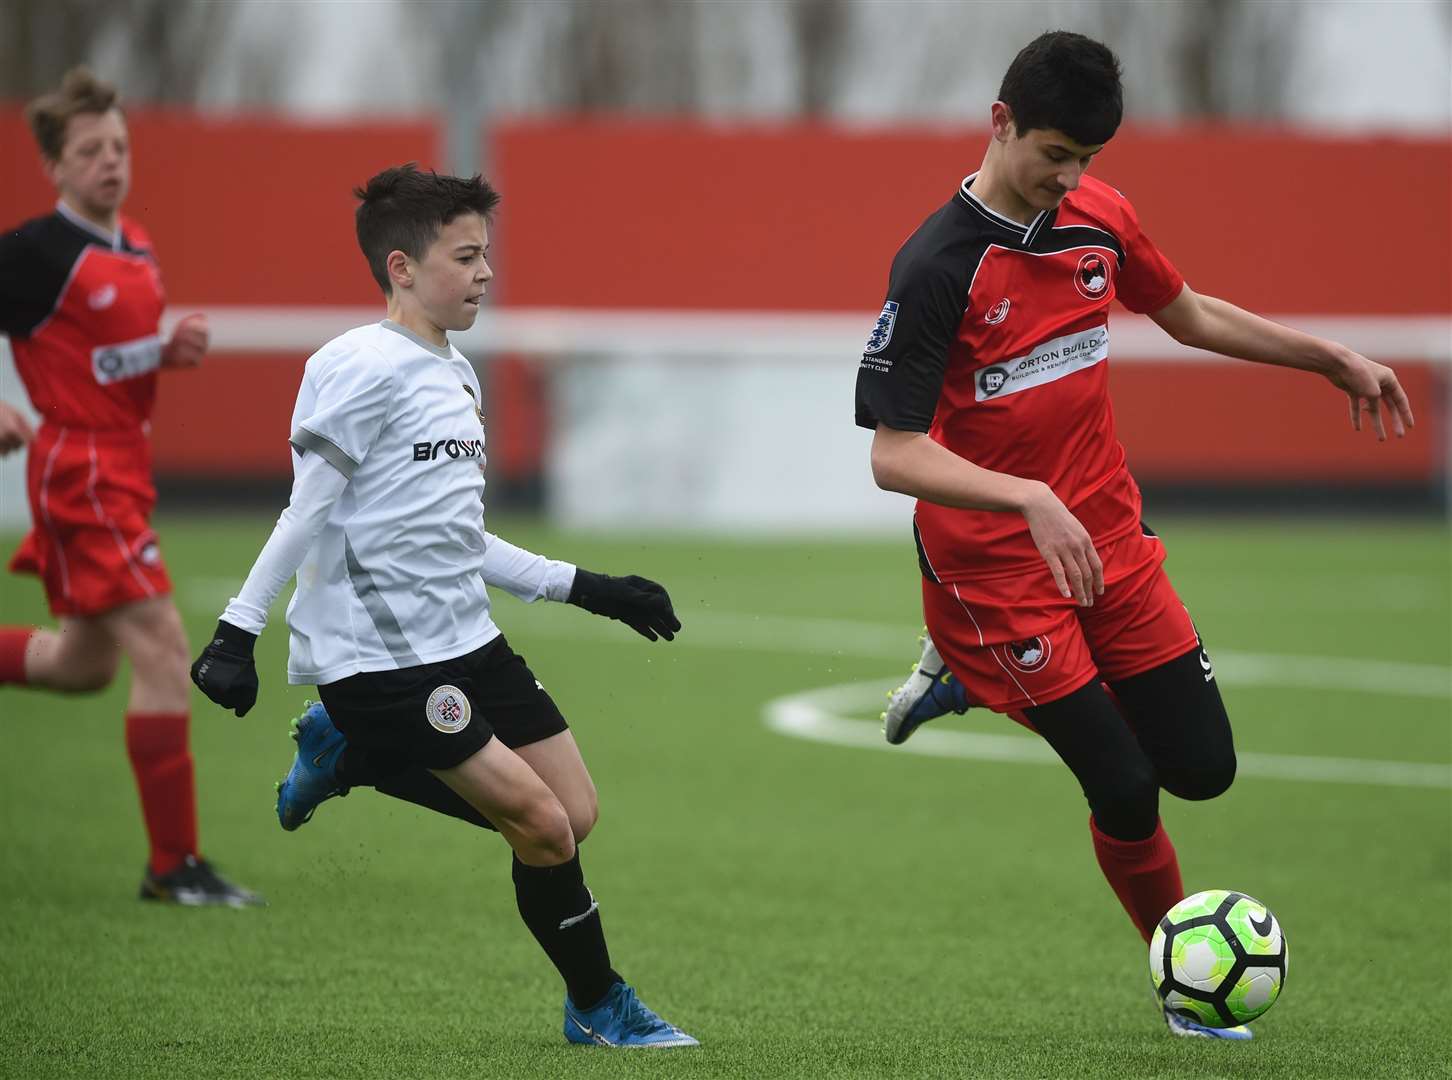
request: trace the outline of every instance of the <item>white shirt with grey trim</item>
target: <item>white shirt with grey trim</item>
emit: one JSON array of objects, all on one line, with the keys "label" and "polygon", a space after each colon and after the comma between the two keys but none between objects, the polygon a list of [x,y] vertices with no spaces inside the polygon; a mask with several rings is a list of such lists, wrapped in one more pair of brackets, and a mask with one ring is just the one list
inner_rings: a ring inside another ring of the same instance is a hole
[{"label": "white shirt with grey trim", "polygon": [[484,434],[479,410],[480,388],[471,364],[455,349],[436,346],[388,320],[347,331],[308,359],[292,421],[294,484],[290,501],[242,587],[221,618],[253,634],[262,632],[270,605],[294,573],[298,586],[286,612],[290,633],[289,682],[324,685],[360,672],[398,669],[454,658],[481,647],[501,633],[492,620],[486,581],[526,601],[567,599],[574,578],[575,566],[525,551],[484,531]]}]

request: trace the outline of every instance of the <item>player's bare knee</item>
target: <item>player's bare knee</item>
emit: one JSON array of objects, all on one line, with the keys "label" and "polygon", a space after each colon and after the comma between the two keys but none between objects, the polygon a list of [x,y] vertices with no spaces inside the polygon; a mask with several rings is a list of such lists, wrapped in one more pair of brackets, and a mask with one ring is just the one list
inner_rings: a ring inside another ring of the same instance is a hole
[{"label": "player's bare knee", "polygon": [[175,649],[170,641],[162,640],[143,644],[135,643],[129,654],[135,677],[138,681],[155,690],[186,696],[189,690],[189,659],[186,652]]},{"label": "player's bare knee", "polygon": [[96,692],[106,689],[115,679],[119,665],[115,658],[103,658],[96,659],[90,667],[79,670],[77,684],[69,688],[80,692]]},{"label": "player's bare knee", "polygon": [[29,663],[37,683],[62,692],[87,693],[103,690],[113,682],[119,669],[121,651],[118,643],[90,620],[64,620],[57,631],[38,631],[32,642],[33,649]]},{"label": "player's bare knee", "polygon": [[587,795],[578,800],[568,810],[572,833],[576,844],[582,842],[590,833],[598,820],[598,800],[593,789]]},{"label": "player's bare knee", "polygon": [[515,830],[520,841],[527,850],[520,851],[521,857],[528,861],[551,865],[567,862],[575,854],[575,840],[570,817],[562,804],[552,797],[539,800],[530,807]]},{"label": "player's bare knee", "polygon": [[100,653],[82,659],[75,663],[64,666],[56,674],[58,684],[53,687],[66,692],[79,693],[92,693],[106,689],[115,679],[119,666],[119,656],[108,653]]}]

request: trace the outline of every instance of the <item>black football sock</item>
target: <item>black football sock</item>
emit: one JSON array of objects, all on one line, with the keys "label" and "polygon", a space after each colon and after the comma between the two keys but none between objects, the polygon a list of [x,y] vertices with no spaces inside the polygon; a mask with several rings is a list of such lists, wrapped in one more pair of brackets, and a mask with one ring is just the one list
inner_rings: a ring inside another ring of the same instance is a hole
[{"label": "black football sock", "polygon": [[525,923],[564,979],[571,1000],[578,1008],[587,1009],[598,1004],[621,977],[612,969],[597,904],[584,882],[578,852],[568,862],[556,866],[536,867],[524,864],[515,855],[512,873],[519,911]]}]

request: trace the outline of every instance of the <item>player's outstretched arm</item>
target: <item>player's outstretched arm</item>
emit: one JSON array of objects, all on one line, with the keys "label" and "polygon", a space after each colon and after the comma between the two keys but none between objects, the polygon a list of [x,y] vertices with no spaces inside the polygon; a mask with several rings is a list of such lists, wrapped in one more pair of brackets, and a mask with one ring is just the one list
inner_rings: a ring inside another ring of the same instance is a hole
[{"label": "player's outstretched arm", "polygon": [[875,430],[870,459],[877,486],[937,504],[967,509],[1022,513],[1035,543],[1050,570],[1062,596],[1074,598],[1081,606],[1092,606],[1094,596],[1104,593],[1103,566],[1088,533],[1047,484],[982,468],[961,457],[919,432],[898,430],[879,424]]},{"label": "player's outstretched arm", "polygon": [[347,485],[349,479],[321,454],[307,453],[298,466],[288,507],[284,510],[240,590],[224,611],[213,637],[191,667],[191,679],[211,701],[243,717],[255,703],[259,687],[253,656],[255,641],[265,625],[268,609],[294,574],[325,525],[332,507]]},{"label": "player's outstretched arm", "polygon": [[0,402],[0,456],[4,456],[28,444],[34,437],[34,431],[24,415],[18,410],[4,402]]},{"label": "player's outstretched arm", "polygon": [[490,533],[486,533],[486,553],[480,567],[481,576],[488,585],[500,587],[528,603],[543,599],[568,602],[596,614],[621,621],[652,641],[660,637],[670,641],[681,628],[665,588],[656,582],[639,576],[617,577],[599,574],[531,552]]},{"label": "player's outstretched arm", "polygon": [[1352,428],[1361,431],[1363,412],[1369,414],[1379,441],[1387,438],[1387,417],[1396,436],[1403,437],[1415,423],[1408,397],[1391,368],[1373,361],[1340,344],[1283,326],[1218,298],[1195,293],[1187,284],[1176,299],[1150,317],[1179,343],[1236,358],[1319,373],[1348,396]]},{"label": "player's outstretched arm", "polygon": [[550,559],[522,548],[486,531],[485,535],[486,549],[480,565],[480,575],[488,586],[501,588],[529,604],[542,599],[562,602],[568,599],[576,570],[572,564]]}]

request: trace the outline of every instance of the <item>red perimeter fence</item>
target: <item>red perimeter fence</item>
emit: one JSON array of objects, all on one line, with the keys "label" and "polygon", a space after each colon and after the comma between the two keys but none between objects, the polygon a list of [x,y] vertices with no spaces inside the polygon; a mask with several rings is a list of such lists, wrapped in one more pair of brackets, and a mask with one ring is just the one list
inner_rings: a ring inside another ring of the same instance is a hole
[{"label": "red perimeter fence", "polygon": [[[1141,479],[1277,486],[1382,480],[1434,489],[1447,468],[1447,341],[1412,350],[1392,345],[1398,326],[1415,319],[1445,340],[1452,295],[1452,139],[1326,138],[1280,130],[1201,127],[1125,130],[1095,164],[1095,173],[1132,198],[1145,228],[1196,288],[1273,315],[1348,319],[1378,358],[1398,365],[1419,412],[1417,437],[1385,448],[1351,436],[1335,392],[1288,371],[1170,359],[1117,365],[1113,377],[1120,434]],[[966,128],[872,129],[617,119],[507,122],[492,131],[490,155],[503,200],[494,234],[495,297],[509,310],[835,313],[860,315],[864,336],[881,301],[889,259],[908,231],[946,199],[982,156],[983,134]],[[279,118],[221,118],[174,111],[132,110],[135,181],[127,212],[147,226],[156,242],[173,311],[247,309],[259,321],[326,308],[380,306],[351,230],[352,188],[380,168],[403,161],[440,164],[441,128],[434,122],[311,123]],[[165,376],[154,427],[158,472],[169,475],[271,476],[287,470],[286,426],[302,362],[318,343],[303,335],[296,342],[249,354],[223,336],[202,370]],[[55,197],[36,164],[18,106],[0,106],[0,217],[6,225],[46,211]],[[522,367],[505,363],[496,391],[492,442],[506,471],[527,472],[538,464],[541,415]],[[843,423],[848,416],[856,355],[842,356]]]}]

